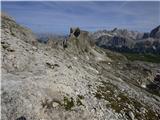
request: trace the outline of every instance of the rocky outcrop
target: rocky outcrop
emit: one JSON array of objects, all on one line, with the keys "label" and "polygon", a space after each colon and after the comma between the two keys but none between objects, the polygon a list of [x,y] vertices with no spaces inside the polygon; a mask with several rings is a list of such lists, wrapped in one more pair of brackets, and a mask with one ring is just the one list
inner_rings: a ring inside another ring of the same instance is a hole
[{"label": "rocky outcrop", "polygon": [[88,35],[88,32],[86,31],[81,30],[77,27],[78,28],[70,28],[70,32],[68,42],[69,45],[70,43],[71,47],[75,47],[75,50],[78,50],[80,52],[86,52],[90,49],[91,45],[91,40]]},{"label": "rocky outcrop", "polygon": [[[67,41],[68,46],[67,44],[68,49],[72,51],[72,52],[76,52],[74,53],[80,55],[87,57],[85,58],[89,60],[93,59],[97,61],[108,61],[108,62],[112,60],[105,54],[105,53],[100,50],[96,46],[93,42],[92,38],[89,36],[89,32],[82,30],[81,31],[78,27],[76,28],[70,28],[70,32],[69,37]],[[91,56],[93,57],[90,57]]]},{"label": "rocky outcrop", "polygon": [[148,90],[155,94],[159,95],[160,97],[160,74],[157,74],[152,82],[147,85]]},{"label": "rocky outcrop", "polygon": [[156,38],[160,39],[160,24],[159,26],[153,29],[150,33],[150,37]]}]

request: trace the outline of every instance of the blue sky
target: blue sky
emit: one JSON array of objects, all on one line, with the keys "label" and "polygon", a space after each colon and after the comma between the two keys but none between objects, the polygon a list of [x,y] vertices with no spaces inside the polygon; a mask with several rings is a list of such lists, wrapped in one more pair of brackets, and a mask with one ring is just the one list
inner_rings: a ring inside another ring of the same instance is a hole
[{"label": "blue sky", "polygon": [[63,2],[59,2],[53,1],[49,2],[43,1],[36,2],[30,1],[26,2],[22,1],[20,2],[2,2],[2,11],[7,13],[15,19],[19,23],[31,29],[37,33],[47,32],[51,32],[59,34],[64,34],[68,33],[70,27],[74,26],[78,26],[82,29],[92,31],[103,29],[112,29],[116,27],[119,28],[126,28],[130,30],[135,30],[143,32],[148,32],[152,29],[160,24],[160,1],[154,2],[145,2],[141,1],[137,2],[110,2],[105,1],[101,2],[90,1],[86,2],[78,2],[74,1],[70,2],[69,1]]}]

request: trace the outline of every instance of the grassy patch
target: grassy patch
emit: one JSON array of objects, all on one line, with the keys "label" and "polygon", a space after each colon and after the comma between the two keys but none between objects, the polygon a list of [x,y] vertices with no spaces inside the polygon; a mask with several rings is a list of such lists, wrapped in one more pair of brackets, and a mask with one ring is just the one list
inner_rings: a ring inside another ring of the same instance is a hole
[{"label": "grassy patch", "polygon": [[123,61],[127,59],[122,55],[117,53],[111,52],[109,53],[108,51],[107,55],[108,57],[115,61]]},{"label": "grassy patch", "polygon": [[77,100],[77,106],[82,106],[80,105],[84,106],[80,99],[78,97]]},{"label": "grassy patch", "polygon": [[123,53],[123,55],[127,57],[128,60],[135,61],[136,60],[149,62],[156,63],[160,63],[160,55],[156,54],[145,54],[131,53]]},{"label": "grassy patch", "polygon": [[[110,83],[104,82],[101,83],[103,84],[97,87],[97,92],[95,93],[95,97],[98,99],[104,99],[106,102],[106,107],[112,108],[115,112],[120,113],[125,113],[127,117],[130,111],[132,111],[136,119],[137,118],[139,120],[143,119],[142,118],[146,120],[154,120],[158,119],[158,117],[155,112],[146,105],[142,104],[142,103],[137,101],[136,99],[132,98],[121,92],[116,92],[120,90],[117,87]],[[140,109],[143,108],[147,111],[144,113],[142,113]]]},{"label": "grassy patch", "polygon": [[72,97],[64,96],[63,101],[60,102],[60,101],[53,99],[54,100],[45,99],[44,102],[43,100],[41,104],[43,108],[49,109],[53,109],[54,108],[54,104],[58,104],[55,106],[61,106],[62,107],[67,111],[71,111],[73,107],[77,106],[75,105],[80,106],[84,106],[85,108],[85,106],[82,102],[81,100],[84,99],[84,96],[80,95],[78,95],[75,101]]},{"label": "grassy patch", "polygon": [[64,104],[65,110],[71,110],[71,108],[75,106],[74,101],[74,100],[71,96],[71,98],[64,97]]},{"label": "grassy patch", "polygon": [[84,96],[80,95],[78,95],[75,101],[71,96],[70,98],[66,97],[64,97],[64,101],[63,105],[66,111],[67,110],[72,110],[72,109],[75,105],[80,106],[84,106],[81,100],[84,99]]}]

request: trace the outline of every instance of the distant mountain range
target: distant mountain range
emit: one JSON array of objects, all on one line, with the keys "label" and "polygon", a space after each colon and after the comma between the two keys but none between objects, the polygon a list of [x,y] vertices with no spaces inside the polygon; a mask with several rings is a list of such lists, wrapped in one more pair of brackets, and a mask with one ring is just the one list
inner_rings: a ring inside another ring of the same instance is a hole
[{"label": "distant mountain range", "polygon": [[62,41],[66,39],[67,39],[67,35],[61,35],[50,33],[37,33],[36,36],[37,34],[37,39],[38,41],[43,43],[47,43],[47,41],[53,41],[51,40],[56,41],[58,41],[56,40],[61,41]]},{"label": "distant mountain range", "polygon": [[[97,46],[115,51],[120,52],[139,53],[149,53],[160,54],[160,25],[158,26],[149,32],[147,33],[143,33],[135,31],[130,31],[126,29],[121,29],[115,28],[112,30],[100,30],[93,33],[90,32],[89,34],[92,39],[96,44]],[[47,41],[55,41],[59,40],[63,41],[63,40],[67,39],[67,35],[61,36],[63,35],[58,35],[50,33],[44,33],[42,34],[37,34],[38,40],[38,41],[42,42],[47,43]]]},{"label": "distant mountain range", "polygon": [[126,52],[143,53],[147,53],[145,52],[160,54],[160,24],[159,26],[155,28],[149,33],[142,33],[135,31],[129,31],[126,29],[118,29],[116,28],[110,31],[104,30],[98,31],[91,34],[91,36],[94,40],[97,45],[101,47],[109,49],[120,52]]}]

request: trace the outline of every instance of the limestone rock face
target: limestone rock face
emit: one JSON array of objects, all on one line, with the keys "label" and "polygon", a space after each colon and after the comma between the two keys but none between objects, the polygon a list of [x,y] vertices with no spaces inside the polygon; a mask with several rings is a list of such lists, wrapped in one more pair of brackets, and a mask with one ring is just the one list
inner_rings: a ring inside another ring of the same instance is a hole
[{"label": "limestone rock face", "polygon": [[[110,62],[111,60],[105,53],[98,48],[97,48],[93,42],[92,38],[89,36],[89,32],[83,30],[79,30],[81,29],[77,27],[78,28],[70,28],[70,33],[69,37],[67,41],[68,47],[68,49],[72,49],[70,50],[76,53],[74,54],[80,54],[78,55],[86,56],[86,60],[87,58],[88,60],[93,58],[94,60],[99,61],[106,61]],[[93,55],[92,56],[92,57],[89,56]]]},{"label": "limestone rock face", "polygon": [[68,45],[69,43],[73,48],[74,46],[76,51],[77,50],[80,52],[86,52],[90,49],[91,45],[90,40],[91,40],[88,35],[88,32],[86,31],[80,30],[80,28],[76,27],[78,28],[70,28],[70,33],[68,41]]}]

